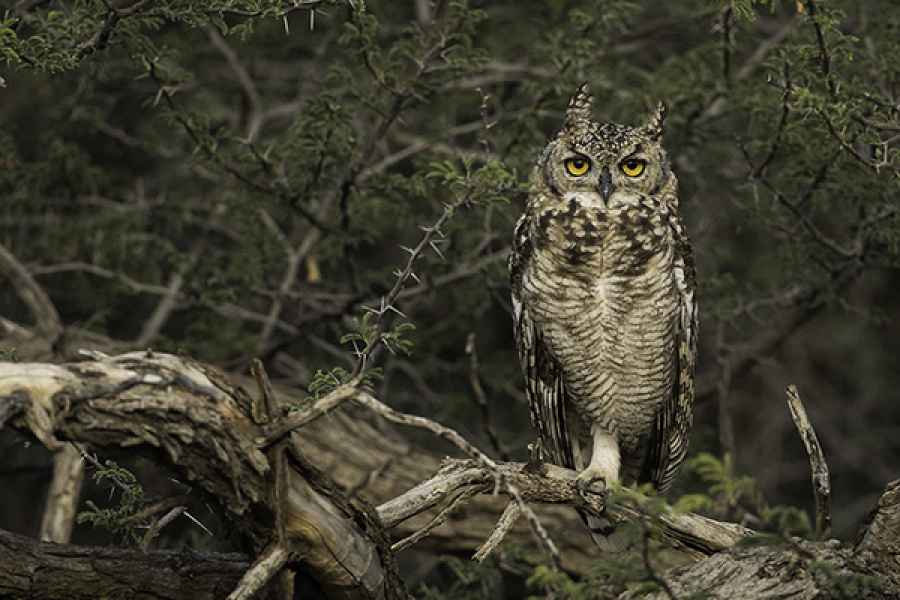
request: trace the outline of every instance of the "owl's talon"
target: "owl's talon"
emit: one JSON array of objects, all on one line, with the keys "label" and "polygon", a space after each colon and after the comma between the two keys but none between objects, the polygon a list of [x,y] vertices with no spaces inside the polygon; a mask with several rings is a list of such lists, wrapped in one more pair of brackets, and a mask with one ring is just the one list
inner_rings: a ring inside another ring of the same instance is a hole
[{"label": "owl's talon", "polygon": [[585,498],[589,495],[602,495],[606,494],[608,488],[606,478],[601,475],[594,475],[583,473],[576,478],[576,489],[581,496]]},{"label": "owl's talon", "polygon": [[529,455],[529,459],[522,471],[530,474],[543,475],[546,473],[546,463],[544,463],[542,449],[539,441],[528,445]]}]

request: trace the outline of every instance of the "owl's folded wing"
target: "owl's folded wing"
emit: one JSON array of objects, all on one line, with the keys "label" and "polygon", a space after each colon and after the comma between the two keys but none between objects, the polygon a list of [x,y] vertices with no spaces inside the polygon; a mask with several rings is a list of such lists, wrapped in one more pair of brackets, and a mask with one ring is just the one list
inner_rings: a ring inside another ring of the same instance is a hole
[{"label": "owl's folded wing", "polygon": [[566,418],[566,393],[563,373],[558,363],[545,345],[542,334],[523,305],[516,290],[513,290],[514,330],[518,351],[525,378],[525,392],[531,408],[531,419],[546,458],[552,463],[569,468],[575,468],[572,446]]},{"label": "owl's folded wing", "polygon": [[675,325],[674,356],[674,376],[671,391],[657,417],[650,441],[650,449],[642,480],[650,480],[661,494],[667,491],[686,456],[693,417],[694,391],[694,375],[696,362],[698,319],[695,292],[695,277],[691,251],[686,239],[681,233],[679,225],[676,231],[677,249],[673,275],[679,295],[679,309]]}]

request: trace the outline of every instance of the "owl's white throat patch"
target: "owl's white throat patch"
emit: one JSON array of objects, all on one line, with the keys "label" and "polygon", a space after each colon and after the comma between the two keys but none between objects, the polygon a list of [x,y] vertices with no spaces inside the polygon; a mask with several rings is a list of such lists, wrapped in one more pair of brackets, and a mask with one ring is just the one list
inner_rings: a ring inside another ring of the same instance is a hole
[{"label": "owl's white throat patch", "polygon": [[567,193],[565,197],[567,202],[575,201],[579,205],[588,208],[595,208],[606,209],[607,207],[600,193],[592,191],[580,191]]}]

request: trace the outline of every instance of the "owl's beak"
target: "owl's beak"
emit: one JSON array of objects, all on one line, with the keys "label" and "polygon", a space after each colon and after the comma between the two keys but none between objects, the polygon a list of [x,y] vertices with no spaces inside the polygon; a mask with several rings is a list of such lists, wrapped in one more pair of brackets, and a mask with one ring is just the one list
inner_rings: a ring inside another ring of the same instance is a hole
[{"label": "owl's beak", "polygon": [[600,177],[600,192],[604,202],[608,204],[609,198],[615,190],[615,186],[613,184],[610,171],[608,167],[603,167]]}]

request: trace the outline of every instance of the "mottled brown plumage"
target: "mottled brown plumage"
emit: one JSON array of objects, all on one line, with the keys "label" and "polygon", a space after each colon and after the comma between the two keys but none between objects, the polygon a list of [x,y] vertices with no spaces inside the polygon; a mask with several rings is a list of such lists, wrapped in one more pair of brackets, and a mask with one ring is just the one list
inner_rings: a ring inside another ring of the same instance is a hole
[{"label": "mottled brown plumage", "polygon": [[595,481],[650,482],[661,492],[666,492],[685,457],[692,417],[697,325],[694,270],[691,250],[678,213],[677,182],[660,142],[665,112],[662,104],[641,128],[593,121],[588,87],[582,86],[569,103],[564,127],[543,152],[533,174],[529,202],[516,227],[510,267],[516,336],[535,428],[548,461],[579,470],[579,485],[590,487]]}]

